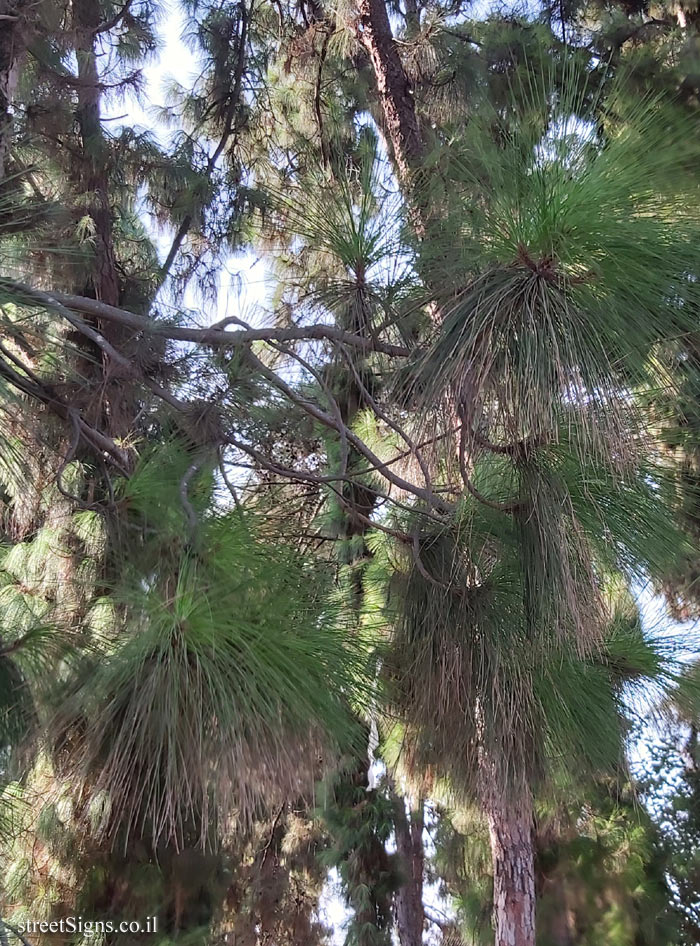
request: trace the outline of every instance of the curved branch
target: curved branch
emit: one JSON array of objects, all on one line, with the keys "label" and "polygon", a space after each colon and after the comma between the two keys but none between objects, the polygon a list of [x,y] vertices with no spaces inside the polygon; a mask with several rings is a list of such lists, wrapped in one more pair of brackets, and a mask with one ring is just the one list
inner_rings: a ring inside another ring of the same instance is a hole
[{"label": "curved branch", "polygon": [[[15,294],[21,303],[32,304],[55,311],[70,321],[75,318],[72,312],[79,312],[108,322],[112,322],[146,334],[222,349],[241,347],[256,341],[276,341],[281,342],[313,340],[341,342],[359,350],[369,352],[373,351],[395,357],[407,357],[411,352],[405,347],[379,341],[344,331],[332,325],[295,326],[284,328],[252,328],[231,332],[216,327],[202,328],[186,328],[166,324],[90,298],[59,292],[46,292],[16,281],[2,278],[0,285]],[[74,325],[81,332],[82,326]]]},{"label": "curved branch", "polygon": [[386,423],[388,427],[400,436],[408,446],[410,454],[415,458],[423,474],[427,488],[432,495],[432,480],[428,466],[419,447],[408,434],[383,411],[376,402],[365,385],[357,369],[345,348],[342,344],[340,348],[347,361],[356,383],[367,403],[378,418]]},{"label": "curved branch", "polygon": [[[67,404],[47,384],[40,384],[19,373],[8,364],[0,359],[0,375],[17,389],[31,398],[43,404],[64,420],[70,420],[73,408]],[[99,453],[108,454],[113,462],[122,472],[126,473],[129,466],[129,459],[127,451],[119,448],[113,440],[95,428],[91,427],[76,411],[77,421],[81,435],[91,448]]]},{"label": "curved branch", "polygon": [[130,8],[135,0],[126,0],[125,4],[110,18],[102,22],[93,29],[93,33],[97,35],[108,32],[117,26],[120,22],[128,13]]},{"label": "curved branch", "polygon": [[513,513],[520,509],[524,504],[522,501],[516,500],[504,503],[489,499],[482,494],[472,483],[467,466],[466,457],[466,439],[467,429],[464,425],[460,438],[459,449],[459,465],[462,479],[465,487],[470,494],[481,503],[486,506],[495,510],[506,513]]},{"label": "curved branch", "polygon": [[4,927],[14,934],[20,941],[24,946],[33,946],[33,944],[20,932],[18,928],[11,924],[6,920],[0,917],[0,927]]},{"label": "curved branch", "polygon": [[[452,506],[434,494],[432,490],[419,487],[390,470],[388,463],[384,462],[347,426],[343,424],[345,436],[355,449],[374,465],[377,472],[394,486],[421,499],[429,506],[444,512],[450,511]],[[249,360],[268,381],[289,399],[327,428],[340,432],[338,421],[310,401],[300,396],[284,381],[249,350],[247,354]]]}]

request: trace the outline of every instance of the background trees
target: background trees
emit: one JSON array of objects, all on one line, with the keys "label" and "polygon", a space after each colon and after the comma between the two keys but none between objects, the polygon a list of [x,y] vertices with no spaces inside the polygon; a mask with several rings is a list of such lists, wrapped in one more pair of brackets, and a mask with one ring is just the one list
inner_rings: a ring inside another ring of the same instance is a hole
[{"label": "background trees", "polygon": [[[6,918],[90,914],[120,918],[159,913],[163,938],[287,944],[325,941],[319,906],[327,867],[334,867],[349,908],[349,943],[493,942],[499,943],[693,942],[692,817],[681,826],[663,813],[669,764],[663,758],[650,817],[638,806],[626,759],[635,717],[670,699],[683,709],[673,739],[694,739],[696,711],[674,649],[645,631],[633,597],[643,581],[667,593],[678,613],[696,609],[696,386],[698,198],[696,20],[693,10],[591,5],[472,13],[455,4],[388,6],[380,0],[349,6],[192,0],[170,9],[185,23],[197,78],[175,84],[148,131],[130,120],[145,64],[157,48],[159,8],[150,2],[14,3],[0,9],[0,247],[3,529],[0,654],[4,877],[0,889]],[[272,285],[266,311],[214,313],[222,269],[240,247],[264,256]],[[692,764],[686,761],[676,793],[692,802]]]}]

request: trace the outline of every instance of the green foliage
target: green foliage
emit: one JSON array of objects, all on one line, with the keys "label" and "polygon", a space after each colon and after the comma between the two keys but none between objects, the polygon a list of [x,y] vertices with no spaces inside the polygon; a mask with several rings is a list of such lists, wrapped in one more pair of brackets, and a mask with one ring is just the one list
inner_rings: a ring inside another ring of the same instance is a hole
[{"label": "green foliage", "polygon": [[[538,807],[536,842],[536,871],[538,887],[538,946],[557,946],[568,941],[590,946],[602,942],[616,946],[639,944],[646,946],[675,946],[679,941],[679,918],[670,902],[671,894],[666,880],[671,861],[658,831],[634,795],[633,787],[617,779],[598,779],[567,790],[556,804],[542,801]],[[490,918],[492,894],[490,855],[486,825],[473,808],[461,808],[444,813],[436,837],[435,863],[456,907],[459,926],[466,943],[493,944]]]},{"label": "green foliage", "polygon": [[185,511],[174,504],[175,480],[154,476],[155,468],[166,469],[168,454],[151,458],[129,484],[126,497],[133,513],[142,513],[144,528],[155,535],[141,550],[141,566],[151,561],[153,569],[114,589],[112,597],[125,616],[119,634],[98,643],[96,655],[88,660],[62,713],[68,745],[74,741],[77,770],[94,794],[105,792],[108,802],[103,831],[122,825],[179,843],[193,831],[206,841],[212,818],[224,818],[235,807],[241,822],[249,822],[261,807],[288,792],[300,793],[313,782],[317,754],[353,743],[348,703],[360,699],[365,680],[362,641],[347,641],[341,619],[328,604],[317,568],[312,583],[308,564],[291,548],[266,546],[249,515],[211,513],[203,524],[195,548],[182,539]]},{"label": "green foliage", "polygon": [[[13,817],[3,840],[3,902],[21,915],[164,910],[164,942],[321,943],[325,933],[313,917],[326,868],[335,866],[352,912],[347,944],[389,944],[401,877],[389,849],[396,810],[384,786],[369,791],[360,718],[392,731],[382,754],[406,779],[454,801],[536,796],[542,944],[568,936],[554,922],[566,886],[580,942],[667,944],[665,870],[688,905],[696,876],[692,816],[668,867],[649,825],[627,798],[601,787],[604,773],[624,774],[632,694],[672,691],[691,724],[697,714],[687,677],[677,684],[671,649],[648,639],[627,589],[642,579],[672,589],[680,608],[693,604],[697,523],[697,120],[692,108],[696,12],[573,2],[466,17],[449,3],[391,5],[395,83],[367,51],[368,27],[347,4],[182,0],[170,12],[181,15],[197,76],[183,63],[146,131],[112,112],[143,92],[141,69],[156,44],[157,5],[149,0],[16,0],[0,35],[0,176],[0,396],[0,780]],[[276,282],[271,311],[251,318],[282,329],[320,322],[356,335],[352,342],[274,339],[232,349],[162,339],[89,314],[82,323],[17,292],[11,279],[106,301],[174,327],[211,322],[209,310],[163,314],[184,297],[189,278],[212,300],[232,249],[255,247]],[[451,889],[489,939],[489,847],[478,812],[462,813],[460,833],[473,833],[472,857]],[[415,180],[394,179],[406,118],[416,127]],[[323,831],[307,817],[308,793],[324,775]],[[436,830],[460,857],[461,841],[441,817]],[[394,85],[403,91],[399,111],[385,110]],[[693,792],[676,797],[685,816]]]},{"label": "green foliage", "polygon": [[[515,466],[504,457],[487,453],[474,467],[473,480],[490,505],[472,496],[463,502],[458,523],[437,533],[413,524],[416,541],[393,565],[395,576],[390,603],[397,617],[387,668],[397,706],[411,723],[415,744],[424,763],[437,764],[453,775],[457,786],[475,792],[482,744],[494,744],[504,780],[515,784],[544,776],[566,756],[578,771],[613,769],[621,759],[625,694],[637,680],[663,688],[673,686],[677,669],[671,654],[646,637],[628,595],[606,588],[604,576],[622,573],[628,582],[649,575],[661,577],[683,545],[670,526],[670,506],[663,507],[664,488],[644,464],[619,478],[592,453],[586,454],[562,436],[552,447],[540,447],[535,458]],[[637,524],[642,516],[646,529],[643,540]],[[507,499],[515,508],[500,508]]]},{"label": "green foliage", "polygon": [[396,856],[387,853],[387,843],[393,830],[393,802],[381,788],[369,788],[366,765],[363,759],[347,759],[323,787],[324,805],[320,813],[330,834],[331,844],[323,854],[323,861],[327,866],[337,868],[352,915],[347,928],[345,946],[387,946],[391,943],[392,895],[401,884],[401,875]]},{"label": "green foliage", "polygon": [[461,251],[455,260],[453,243],[445,256],[439,236],[431,245],[437,259],[448,258],[451,271],[436,270],[436,279],[447,284],[445,320],[418,368],[427,404],[452,389],[470,405],[470,411],[495,410],[494,421],[511,440],[539,434],[556,426],[560,403],[575,402],[592,413],[591,427],[597,428],[608,414],[623,411],[625,392],[653,379],[654,387],[669,384],[652,357],[656,347],[694,328],[697,287],[693,275],[698,231],[697,183],[689,172],[697,163],[694,119],[651,95],[628,104],[623,80],[606,98],[606,123],[601,126],[596,104],[603,91],[592,77],[580,92],[580,73],[572,71],[566,91],[555,96],[549,75],[524,90],[531,107],[516,123],[485,101],[471,124],[454,162],[452,199],[446,233]]}]

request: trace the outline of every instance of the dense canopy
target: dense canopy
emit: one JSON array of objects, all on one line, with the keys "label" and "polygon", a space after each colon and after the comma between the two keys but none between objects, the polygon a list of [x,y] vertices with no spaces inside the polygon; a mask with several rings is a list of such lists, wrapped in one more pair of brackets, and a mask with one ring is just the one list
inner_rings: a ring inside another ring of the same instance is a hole
[{"label": "dense canopy", "polygon": [[700,939],[700,654],[694,621],[700,617],[700,15],[693,1],[596,0],[487,4],[459,0],[0,0],[0,864],[0,946],[163,944],[250,946],[696,946]]}]

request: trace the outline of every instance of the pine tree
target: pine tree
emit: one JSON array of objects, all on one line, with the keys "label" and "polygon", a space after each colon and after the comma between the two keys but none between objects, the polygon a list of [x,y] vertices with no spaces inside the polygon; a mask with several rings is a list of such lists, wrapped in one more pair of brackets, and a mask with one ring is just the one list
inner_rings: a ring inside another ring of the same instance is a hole
[{"label": "pine tree", "polygon": [[[161,118],[178,131],[171,142],[105,120],[105,104],[117,94],[139,94],[140,67],[155,47],[154,5],[87,0],[30,6],[14,0],[0,46],[0,152],[2,172],[2,410],[8,421],[2,469],[4,524],[1,654],[5,796],[26,805],[4,847],[16,868],[37,836],[45,854],[50,910],[128,911],[160,901],[166,937],[235,935],[245,942],[322,940],[315,917],[325,861],[337,867],[354,912],[350,941],[419,944],[429,917],[423,906],[425,796],[431,790],[478,811],[489,836],[496,944],[535,943],[535,905],[541,899],[539,937],[568,935],[549,926],[544,858],[559,851],[550,878],[564,877],[572,798],[561,786],[562,756],[603,821],[609,813],[598,787],[625,771],[626,694],[635,681],[673,689],[675,666],[641,634],[624,590],[644,576],[692,604],[694,478],[692,348],[696,328],[696,167],[692,10],[650,21],[642,7],[585,5],[468,20],[454,5],[390,7],[376,0],[352,8],[191,0],[181,6],[201,73],[190,88],[175,87]],[[226,254],[253,245],[275,268],[273,311],[252,326],[237,315],[203,328]],[[5,879],[4,901],[17,910],[42,893],[41,880],[18,868]],[[366,727],[377,727],[387,778],[369,789]],[[610,871],[604,888],[626,917],[638,903]],[[168,238],[159,257],[142,217],[146,207]],[[330,803],[314,824],[313,783],[322,780]],[[548,840],[545,802],[561,815],[561,832]],[[582,935],[613,936],[608,914]],[[189,284],[203,301],[194,316],[183,306]],[[646,852],[650,889],[662,899]]]}]

